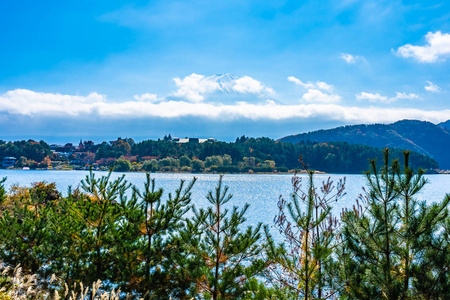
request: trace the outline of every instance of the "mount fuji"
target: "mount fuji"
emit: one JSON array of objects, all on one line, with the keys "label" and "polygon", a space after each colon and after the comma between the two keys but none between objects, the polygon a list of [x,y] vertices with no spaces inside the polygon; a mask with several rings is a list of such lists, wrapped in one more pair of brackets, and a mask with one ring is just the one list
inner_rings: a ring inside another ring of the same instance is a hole
[{"label": "mount fuji", "polygon": [[205,98],[204,102],[219,104],[230,105],[236,104],[238,102],[243,102],[251,104],[263,104],[270,100],[278,104],[285,104],[275,99],[273,90],[265,86],[257,80],[247,76],[240,77],[229,73],[225,73],[223,74],[218,74],[203,78],[204,80],[210,83],[215,83],[217,87],[214,91],[206,94],[203,94]]},{"label": "mount fuji", "polygon": [[238,76],[228,73],[224,73],[226,74],[217,74],[206,78],[209,80],[218,83],[219,87],[219,90],[224,93],[225,93],[234,95],[238,93],[233,89],[233,87],[236,83],[236,82],[239,78]]}]

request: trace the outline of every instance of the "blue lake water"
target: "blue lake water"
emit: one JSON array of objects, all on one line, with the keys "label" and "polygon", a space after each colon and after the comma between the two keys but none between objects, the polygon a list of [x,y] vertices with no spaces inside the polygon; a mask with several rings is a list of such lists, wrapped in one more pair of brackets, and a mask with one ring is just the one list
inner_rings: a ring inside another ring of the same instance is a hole
[{"label": "blue lake water", "polygon": [[[289,199],[292,189],[291,180],[293,175],[287,174],[226,174],[223,179],[223,183],[229,187],[229,192],[234,195],[229,204],[229,208],[234,205],[242,207],[246,203],[250,204],[247,214],[248,224],[254,224],[261,222],[271,225],[277,212],[277,202],[281,194],[285,199]],[[34,182],[42,181],[55,182],[58,190],[64,193],[70,185],[75,189],[79,184],[89,173],[88,171],[45,171],[23,170],[0,170],[0,178],[7,177],[6,186],[9,190],[12,185],[29,186]],[[218,174],[157,173],[152,173],[151,177],[155,179],[157,187],[163,188],[166,196],[170,192],[174,192],[179,185],[181,180],[189,181],[195,176],[197,180],[192,191],[192,203],[198,207],[207,206],[206,194],[216,186],[219,178]],[[333,212],[338,215],[343,208],[350,208],[355,204],[355,200],[363,192],[362,187],[366,185],[366,178],[362,175],[319,174],[315,176],[317,186],[329,177],[336,183],[341,178],[346,177],[346,195],[338,202],[333,204]],[[442,200],[446,193],[450,193],[450,175],[439,175],[426,175],[429,182],[418,196],[418,199],[427,201],[429,203]],[[125,178],[131,183],[142,189],[145,181],[145,173],[112,173],[111,179],[115,179],[125,174]],[[107,175],[107,172],[95,172],[96,176]],[[304,178],[305,175],[298,175]]]}]

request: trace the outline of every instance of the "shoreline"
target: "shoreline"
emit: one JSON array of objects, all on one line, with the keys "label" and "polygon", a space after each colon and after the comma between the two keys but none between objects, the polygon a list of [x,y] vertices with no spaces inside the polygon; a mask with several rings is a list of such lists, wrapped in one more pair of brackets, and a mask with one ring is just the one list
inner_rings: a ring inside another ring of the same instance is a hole
[{"label": "shoreline", "polygon": [[[160,171],[151,172],[145,171],[114,171],[113,169],[112,173],[151,173],[172,174],[170,173],[177,174],[230,174],[237,175],[241,174],[246,175],[275,175],[280,174],[278,175],[299,174],[305,174],[308,173],[304,170],[297,172],[293,171],[285,172],[237,172],[233,173],[227,172],[194,172],[172,171],[168,172]],[[1,170],[27,171],[89,171],[89,169],[37,169],[32,169],[8,168],[6,169],[0,169]],[[314,171],[315,174],[351,174],[360,175],[360,173],[328,173],[321,171]],[[103,169],[93,169],[94,172],[109,172],[109,170]]]},{"label": "shoreline", "polygon": [[[296,172],[292,170],[287,172],[237,172],[233,173],[227,172],[192,172],[172,171],[168,172],[160,171],[153,172],[141,171],[113,171],[113,173],[145,173],[178,174],[220,174],[243,175],[285,175],[304,174],[308,173],[304,170]],[[69,168],[61,169],[30,169],[10,168],[5,169],[0,169],[1,170],[29,171],[89,171],[89,169],[67,169]],[[333,175],[332,174],[359,175],[363,175],[364,172],[359,173],[337,172],[326,172],[314,170],[314,174],[318,174],[322,175],[327,174]],[[450,175],[450,170],[439,170],[432,172],[427,172],[426,175]],[[92,171],[99,172],[109,172],[109,169],[98,169]]]}]

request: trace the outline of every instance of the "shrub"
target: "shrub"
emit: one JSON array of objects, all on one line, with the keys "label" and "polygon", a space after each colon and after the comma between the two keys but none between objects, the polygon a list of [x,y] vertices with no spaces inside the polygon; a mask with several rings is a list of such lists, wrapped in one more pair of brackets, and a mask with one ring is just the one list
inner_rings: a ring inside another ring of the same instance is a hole
[{"label": "shrub", "polygon": [[116,160],[114,164],[114,171],[121,172],[126,172],[130,171],[131,167],[131,163],[129,161],[122,158],[120,158]]}]

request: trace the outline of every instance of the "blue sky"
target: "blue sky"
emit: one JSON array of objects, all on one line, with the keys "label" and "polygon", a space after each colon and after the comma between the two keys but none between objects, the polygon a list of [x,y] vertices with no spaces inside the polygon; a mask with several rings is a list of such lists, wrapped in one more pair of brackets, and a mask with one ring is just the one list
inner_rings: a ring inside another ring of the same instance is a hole
[{"label": "blue sky", "polygon": [[156,138],[165,135],[211,137],[230,141],[241,135],[278,137],[311,130],[358,123],[389,123],[403,118],[426,120],[437,123],[450,119],[449,95],[450,87],[450,4],[446,1],[233,1],[44,1],[1,1],[0,10],[0,139],[34,138],[58,141],[82,138],[99,140],[121,136],[133,137],[137,139]]}]

